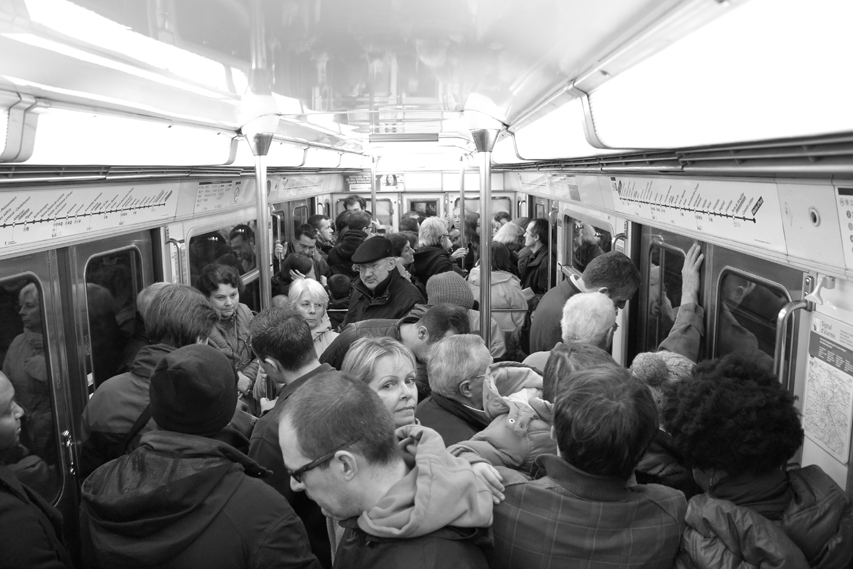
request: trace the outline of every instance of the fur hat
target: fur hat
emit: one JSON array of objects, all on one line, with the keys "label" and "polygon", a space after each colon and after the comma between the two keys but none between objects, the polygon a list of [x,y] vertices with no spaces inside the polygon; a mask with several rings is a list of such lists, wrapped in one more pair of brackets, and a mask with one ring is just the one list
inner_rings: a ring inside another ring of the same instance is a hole
[{"label": "fur hat", "polygon": [[383,259],[393,257],[393,249],[391,241],[384,237],[380,236],[376,236],[367,239],[357,248],[351,259],[353,263],[359,264],[370,263]]},{"label": "fur hat", "polygon": [[638,354],[633,361],[630,369],[633,375],[645,383],[649,388],[659,410],[663,408],[665,398],[664,393],[665,389],[682,380],[692,378],[695,363],[683,356],[674,352],[664,350],[657,352],[646,352]]},{"label": "fur hat", "polygon": [[471,290],[462,276],[452,270],[434,275],[427,280],[426,287],[428,304],[432,305],[445,304],[449,304],[462,307],[469,310],[473,308],[474,304],[474,298]]},{"label": "fur hat", "polygon": [[235,413],[237,402],[237,373],[228,358],[220,351],[207,345],[193,344],[178,349],[166,355],[157,365],[150,379],[150,400],[152,416],[161,429],[187,434],[206,435],[218,432],[228,425]]}]

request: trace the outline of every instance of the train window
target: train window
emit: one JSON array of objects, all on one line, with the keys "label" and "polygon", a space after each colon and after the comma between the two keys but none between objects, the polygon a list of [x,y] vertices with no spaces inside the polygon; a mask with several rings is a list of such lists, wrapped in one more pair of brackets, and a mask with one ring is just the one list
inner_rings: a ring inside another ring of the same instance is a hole
[{"label": "train window", "polygon": [[[49,361],[48,344],[44,338],[44,305],[41,285],[35,278],[23,277],[0,281],[0,310],[4,324],[0,337],[0,351],[2,355],[2,370],[15,390],[14,400],[22,412],[18,441],[0,450],[0,462],[8,468],[22,481],[39,493],[46,501],[51,502],[56,498],[61,485],[61,463],[58,454],[59,448],[54,421],[54,403]],[[0,413],[15,412],[11,404],[0,397]]]},{"label": "train window", "polygon": [[[379,198],[377,201],[377,206],[374,211],[371,199],[366,199],[366,207],[368,211],[372,212],[374,219],[378,221],[383,227],[392,227],[393,207],[391,199],[385,198]],[[336,203],[336,215],[344,211],[344,199],[339,199]]]},{"label": "train window", "polygon": [[650,264],[648,282],[648,296],[649,300],[645,350],[656,350],[658,346],[668,335],[675,321],[678,308],[681,304],[681,289],[682,281],[681,272],[685,258],[683,252],[679,250],[666,248],[659,245],[653,245],[650,252]]},{"label": "train window", "polygon": [[88,339],[86,343],[89,359],[87,365],[95,387],[117,374],[130,364],[135,354],[124,354],[124,349],[137,343],[129,340],[137,338],[136,297],[143,287],[140,255],[134,248],[89,258],[85,274],[88,323]]},{"label": "train window", "polygon": [[438,199],[427,199],[425,200],[410,200],[409,202],[410,210],[422,213],[426,217],[432,217],[437,215],[438,209]]},{"label": "train window", "polygon": [[716,336],[716,358],[735,352],[746,355],[769,369],[773,368],[773,360],[776,337],[776,320],[778,313],[788,300],[788,296],[784,288],[726,269],[722,274],[718,292]]},{"label": "train window", "polygon": [[600,227],[564,215],[563,223],[564,227],[573,229],[565,232],[564,265],[573,267],[577,272],[582,273],[588,263],[597,256],[611,251],[612,243],[612,238],[609,228]]},{"label": "train window", "polygon": [[260,289],[258,281],[255,240],[257,222],[253,220],[245,224],[231,225],[213,231],[191,236],[189,249],[191,286],[195,286],[203,268],[212,263],[226,264],[234,267],[243,278],[244,288],[240,301],[256,312],[260,310]]},{"label": "train window", "polygon": [[[492,197],[491,211],[492,217],[499,212],[508,212],[512,217],[512,202],[511,198],[505,197]],[[465,209],[466,213],[474,212],[479,213],[480,209],[480,199],[465,199]],[[453,203],[453,215],[455,220],[458,220],[460,211],[460,198],[456,197]]]},{"label": "train window", "polygon": [[293,216],[294,228],[306,223],[308,219],[309,215],[308,208],[306,205],[301,205],[293,208]]},{"label": "train window", "polygon": [[546,218],[546,210],[547,212],[546,204],[541,202],[537,202],[534,206],[534,214],[535,212],[534,218]]}]

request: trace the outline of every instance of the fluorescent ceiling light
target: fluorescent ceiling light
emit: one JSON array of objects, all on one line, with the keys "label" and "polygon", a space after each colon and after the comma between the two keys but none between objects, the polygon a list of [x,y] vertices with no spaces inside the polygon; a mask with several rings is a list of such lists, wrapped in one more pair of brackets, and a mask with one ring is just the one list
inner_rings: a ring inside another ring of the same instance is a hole
[{"label": "fluorescent ceiling light", "polygon": [[39,115],[33,155],[25,164],[88,165],[94,164],[143,166],[176,165],[185,166],[226,164],[229,158],[233,133],[211,129],[197,128],[163,122],[133,119],[112,115],[98,114],[53,108],[47,108]]},{"label": "fluorescent ceiling light", "polygon": [[224,91],[230,91],[224,66],[218,62],[133,31],[96,13],[65,0],[27,0],[26,4],[30,20],[83,43],[108,50],[125,59],[131,58],[145,64],[174,74],[187,80]]},{"label": "fluorescent ceiling light", "polygon": [[679,41],[652,57],[606,82],[591,94],[590,100],[597,136],[607,146],[634,148],[674,148],[768,139],[798,137],[853,130],[853,108],[850,104],[850,94],[853,90],[853,69],[851,65],[850,24],[853,20],[853,3],[848,0],[813,0],[807,3],[795,0],[752,0]]},{"label": "fluorescent ceiling light", "polygon": [[529,124],[515,134],[518,153],[522,158],[539,160],[544,159],[572,158],[611,154],[623,150],[604,150],[591,146],[587,141],[584,134],[584,126],[585,118],[581,99],[575,98]]},{"label": "fluorescent ceiling light", "polygon": [[377,133],[368,135],[370,144],[379,143],[404,143],[415,142],[438,143],[439,137],[438,133]]},{"label": "fluorescent ceiling light", "polygon": [[335,151],[332,151],[319,148],[309,148],[306,157],[304,167],[323,168],[338,168],[341,162],[341,154]]}]

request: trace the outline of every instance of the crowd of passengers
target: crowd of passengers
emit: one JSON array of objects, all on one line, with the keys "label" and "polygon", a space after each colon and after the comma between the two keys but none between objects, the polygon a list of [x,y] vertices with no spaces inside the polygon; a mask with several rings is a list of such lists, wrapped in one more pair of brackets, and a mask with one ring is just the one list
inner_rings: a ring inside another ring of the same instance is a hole
[{"label": "crowd of passengers", "polygon": [[[231,257],[201,267],[193,287],[156,282],[137,296],[137,324],[144,326],[120,374],[100,383],[82,415],[80,525],[65,523],[36,487],[39,456],[25,445],[44,445],[44,412],[36,403],[40,367],[32,338],[40,334],[37,289],[24,287],[19,294],[25,331],[11,343],[0,376],[0,523],[3,539],[0,567],[113,567],[452,568],[853,568],[853,508],[845,492],[817,466],[798,467],[790,462],[804,442],[795,401],[761,359],[738,353],[696,364],[705,323],[698,293],[703,256],[697,244],[685,253],[681,297],[669,335],[654,352],[639,353],[626,370],[609,355],[618,312],[640,287],[640,273],[628,257],[585,242],[580,273],[548,291],[548,221],[512,219],[499,213],[493,221],[491,297],[493,312],[490,346],[479,335],[479,220],[476,213],[464,217],[462,248],[451,220],[405,216],[399,234],[375,235],[376,224],[355,195],[334,224],[322,214],[297,228],[293,241],[275,249],[282,266],[273,283],[272,307],[255,314],[243,303],[241,273],[254,267],[254,236],[246,225],[234,228]],[[65,543],[81,544],[81,556],[70,555]],[[78,537],[62,533],[79,526]]]}]

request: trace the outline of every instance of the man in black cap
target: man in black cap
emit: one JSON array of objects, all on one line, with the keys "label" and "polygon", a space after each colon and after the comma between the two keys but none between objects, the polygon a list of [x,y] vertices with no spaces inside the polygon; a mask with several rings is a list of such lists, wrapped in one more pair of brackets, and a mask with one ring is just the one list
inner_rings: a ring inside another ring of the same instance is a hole
[{"label": "man in black cap", "polygon": [[378,236],[365,240],[352,255],[353,267],[359,275],[354,282],[347,314],[341,326],[367,319],[397,319],[409,312],[414,305],[426,302],[417,287],[401,276],[396,267],[396,260],[393,254],[391,241],[384,237]]},{"label": "man in black cap", "polygon": [[90,567],[159,567],[163,568],[256,567],[320,568],[317,559],[311,554],[305,529],[285,499],[257,478],[271,474],[240,451],[248,447],[247,439],[229,427],[237,398],[237,375],[227,358],[217,349],[196,343],[176,350],[159,361],[150,379],[151,411],[160,430],[146,432],[135,452],[109,462],[92,473],[82,486],[81,535],[84,556]]}]

